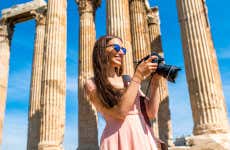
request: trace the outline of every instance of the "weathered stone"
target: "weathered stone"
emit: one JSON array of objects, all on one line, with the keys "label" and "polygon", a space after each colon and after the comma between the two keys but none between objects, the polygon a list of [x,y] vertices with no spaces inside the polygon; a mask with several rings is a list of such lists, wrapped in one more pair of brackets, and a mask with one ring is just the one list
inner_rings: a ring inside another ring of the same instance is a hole
[{"label": "weathered stone", "polygon": [[[169,146],[173,146],[172,126],[170,114],[169,104],[168,89],[167,84],[167,80],[163,78],[161,80],[160,78],[159,89],[159,93],[160,101],[158,115],[157,121],[153,127],[156,133],[158,131],[160,139],[164,141]],[[151,50],[152,52],[156,52],[163,56],[163,51],[161,39],[160,25],[159,12],[157,7],[154,7],[148,10],[148,21],[150,40],[151,46]],[[155,128],[158,127],[158,129]]]},{"label": "weathered stone", "polygon": [[41,100],[41,117],[40,138],[38,148],[40,150],[47,150],[51,149],[58,150],[63,149],[64,131],[65,123],[66,85],[66,18],[67,16],[66,11],[67,5],[66,0],[50,0],[48,1],[45,39],[45,49],[43,59],[42,83]]},{"label": "weathered stone", "polygon": [[80,18],[79,51],[79,67],[78,86],[79,90],[78,91],[78,107],[79,105],[78,118],[78,138],[79,142],[78,150],[85,150],[89,149],[93,150],[97,150],[99,149],[98,142],[97,119],[97,113],[94,107],[89,102],[88,98],[85,93],[84,88],[85,81],[93,76],[92,59],[93,47],[96,40],[95,24],[94,19],[95,21],[95,12],[97,8],[100,4],[100,0],[93,1],[91,0],[77,0],[78,8],[80,14]]},{"label": "weathered stone", "polygon": [[230,146],[230,135],[229,133],[227,134],[206,134],[197,136],[193,136],[189,137],[186,138],[187,144],[191,146],[190,150],[229,150]]},{"label": "weathered stone", "polygon": [[107,34],[110,35],[118,36],[118,37],[122,38],[124,47],[126,47],[127,51],[126,55],[124,58],[124,74],[126,74],[133,75],[134,71],[133,62],[133,58],[131,40],[131,34],[130,23],[129,4],[128,0],[107,0],[106,3],[106,9],[107,15],[106,19],[107,27]]},{"label": "weathered stone", "polygon": [[0,24],[0,144],[2,141],[2,133],[4,117],[6,101],[7,94],[8,80],[9,67],[10,53],[10,49],[11,39],[13,32],[13,26],[12,26],[9,24]]},{"label": "weathered stone", "polygon": [[177,0],[177,5],[182,37],[184,56],[186,72],[187,82],[189,86],[189,91],[194,123],[193,134],[198,135],[210,133],[224,133],[229,132],[228,121],[227,117],[226,104],[224,99],[220,76],[214,48],[209,25],[207,12],[207,8],[204,0],[196,0],[192,1],[188,0]]},{"label": "weathered stone", "polygon": [[131,24],[132,42],[133,54],[134,62],[136,62],[143,58],[143,57],[148,55],[151,51],[150,47],[150,43],[148,27],[147,18],[147,10],[145,4],[143,0],[131,0],[129,1],[130,9],[130,19],[132,23]]},{"label": "weathered stone", "polygon": [[39,139],[40,135],[40,123],[41,125],[40,116],[40,109],[41,89],[42,72],[43,60],[44,44],[45,34],[45,23],[46,17],[44,13],[40,14],[41,13],[37,13],[35,18],[36,20],[36,31],[35,40],[34,51],[33,62],[32,73],[30,89],[30,94],[29,111],[28,122],[29,120],[28,127],[27,148],[29,150],[37,150],[38,148]]},{"label": "weathered stone", "polygon": [[31,11],[42,9],[46,8],[47,3],[43,0],[33,0],[33,1],[21,4],[16,5],[10,8],[4,9],[1,11],[3,19],[8,21],[9,22],[17,23],[25,21],[33,18],[32,14],[31,16]]},{"label": "weathered stone", "polygon": [[[147,9],[145,4],[143,0],[130,0],[129,3],[131,27],[132,40],[133,60],[135,68],[136,66],[136,62],[137,62],[146,56],[150,54],[151,50],[150,49],[150,43],[148,27],[147,18]],[[150,92],[149,93],[148,87],[150,80],[150,78],[148,78],[142,82],[141,88],[143,92],[149,96]]]}]

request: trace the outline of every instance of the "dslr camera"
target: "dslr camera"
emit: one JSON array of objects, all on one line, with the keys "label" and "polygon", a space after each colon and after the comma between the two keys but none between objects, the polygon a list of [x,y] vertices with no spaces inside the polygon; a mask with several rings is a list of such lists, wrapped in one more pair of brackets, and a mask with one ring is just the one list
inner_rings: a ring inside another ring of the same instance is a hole
[{"label": "dslr camera", "polygon": [[139,61],[137,63],[138,66],[142,61],[148,60],[147,59],[152,56],[157,56],[157,59],[152,60],[152,63],[158,63],[158,68],[157,66],[156,73],[157,73],[165,78],[169,81],[175,83],[175,80],[177,76],[179,70],[180,72],[181,68],[171,65],[164,64],[164,58],[159,55],[158,53],[154,52],[151,53],[151,54],[143,58]]}]

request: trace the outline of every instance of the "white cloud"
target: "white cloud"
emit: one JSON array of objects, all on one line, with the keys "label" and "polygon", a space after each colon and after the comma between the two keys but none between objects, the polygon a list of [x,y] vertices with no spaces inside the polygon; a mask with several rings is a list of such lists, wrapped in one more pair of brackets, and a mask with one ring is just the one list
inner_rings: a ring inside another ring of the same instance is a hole
[{"label": "white cloud", "polygon": [[8,113],[6,113],[4,122],[3,131],[3,138],[2,149],[5,150],[22,150],[26,149],[27,133],[27,114],[26,112],[18,111],[12,111]]},{"label": "white cloud", "polygon": [[78,79],[76,75],[76,77],[72,76],[67,76],[67,92],[72,92],[77,93],[78,83]]},{"label": "white cloud", "polygon": [[78,127],[76,115],[75,113],[69,113],[65,116],[67,117],[66,122],[65,134],[64,143],[64,149],[67,150],[73,150],[77,148],[78,142]]},{"label": "white cloud", "polygon": [[229,46],[225,48],[220,48],[219,53],[217,55],[218,58],[223,59],[230,59],[230,46]]},{"label": "white cloud", "polygon": [[[31,71],[31,69],[25,68],[18,71],[14,71],[9,75],[8,88],[8,99],[11,100],[23,100],[27,98],[28,98],[30,90]],[[77,93],[78,83],[78,79],[76,75],[76,77],[72,76],[67,76],[67,91]]]},{"label": "white cloud", "polygon": [[192,114],[190,105],[190,101],[189,96],[187,83],[185,74],[185,70],[181,70],[183,71],[180,71],[177,79],[175,84],[169,83],[168,84],[169,97],[170,107],[171,116],[172,126],[173,138],[179,137],[183,135],[188,135],[192,133],[193,122],[192,118]]},{"label": "white cloud", "polygon": [[7,99],[11,101],[20,100],[24,100],[28,98],[29,96],[30,83],[31,73],[31,69],[25,68],[18,71],[17,72],[13,71],[12,72],[9,76],[8,83],[8,97]]}]

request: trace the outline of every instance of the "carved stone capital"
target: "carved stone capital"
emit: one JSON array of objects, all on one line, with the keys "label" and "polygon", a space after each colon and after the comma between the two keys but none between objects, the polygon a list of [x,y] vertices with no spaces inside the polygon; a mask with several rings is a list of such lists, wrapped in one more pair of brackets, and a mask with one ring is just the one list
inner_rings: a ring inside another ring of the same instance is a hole
[{"label": "carved stone capital", "polygon": [[11,41],[14,30],[14,25],[6,22],[3,23],[2,21],[0,24],[0,37],[4,37],[0,39],[4,39],[5,40],[1,41],[0,42],[5,42],[3,41],[7,40]]},{"label": "carved stone capital", "polygon": [[46,19],[46,17],[47,9],[37,9],[39,10],[34,10],[30,12],[34,17],[34,19],[35,19],[37,24],[41,25],[45,25]]},{"label": "carved stone capital", "polygon": [[76,0],[76,2],[78,5],[78,9],[80,14],[87,12],[95,13],[95,10],[98,9],[96,8],[100,6],[101,2],[101,0]]},{"label": "carved stone capital", "polygon": [[151,8],[148,12],[147,16],[147,20],[149,25],[154,24],[160,24],[159,14],[158,7],[155,7]]}]

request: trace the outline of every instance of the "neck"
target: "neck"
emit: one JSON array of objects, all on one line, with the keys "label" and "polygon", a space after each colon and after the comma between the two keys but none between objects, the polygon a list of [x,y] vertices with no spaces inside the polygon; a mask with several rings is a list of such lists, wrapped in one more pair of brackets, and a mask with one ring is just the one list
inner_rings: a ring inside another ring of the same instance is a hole
[{"label": "neck", "polygon": [[110,69],[109,67],[108,73],[108,77],[113,77],[111,78],[116,77],[117,77],[117,73],[115,71],[115,67],[111,67]]}]

